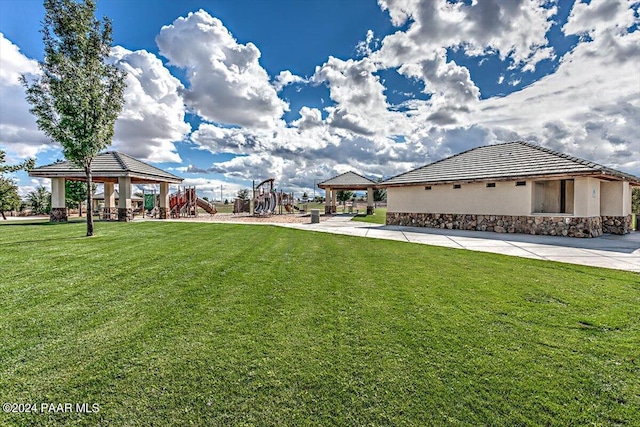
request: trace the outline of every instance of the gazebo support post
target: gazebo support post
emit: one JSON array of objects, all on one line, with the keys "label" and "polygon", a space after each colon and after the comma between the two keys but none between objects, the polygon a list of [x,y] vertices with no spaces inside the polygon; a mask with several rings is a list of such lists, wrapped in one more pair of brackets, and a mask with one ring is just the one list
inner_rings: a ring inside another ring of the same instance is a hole
[{"label": "gazebo support post", "polygon": [[68,221],[67,210],[65,204],[65,178],[51,178],[51,201],[50,222],[64,222]]},{"label": "gazebo support post", "polygon": [[335,214],[337,210],[337,191],[334,189],[332,189],[331,194],[332,203],[331,204],[331,213]]},{"label": "gazebo support post", "polygon": [[165,219],[169,218],[169,183],[165,182],[161,182],[160,185],[159,209],[159,219]]},{"label": "gazebo support post", "polygon": [[331,188],[329,187],[328,186],[325,190],[325,214],[331,214]]},{"label": "gazebo support post", "polygon": [[131,196],[131,177],[118,177],[119,192],[118,209],[118,221],[126,222],[131,220],[133,211],[132,209]]},{"label": "gazebo support post", "polygon": [[111,220],[116,218],[117,211],[115,204],[115,198],[114,183],[110,182],[104,182],[104,198],[103,219],[107,220]]},{"label": "gazebo support post", "polygon": [[374,203],[373,199],[374,199],[373,193],[373,189],[374,188],[371,187],[367,188],[367,215],[373,215],[374,213]]}]

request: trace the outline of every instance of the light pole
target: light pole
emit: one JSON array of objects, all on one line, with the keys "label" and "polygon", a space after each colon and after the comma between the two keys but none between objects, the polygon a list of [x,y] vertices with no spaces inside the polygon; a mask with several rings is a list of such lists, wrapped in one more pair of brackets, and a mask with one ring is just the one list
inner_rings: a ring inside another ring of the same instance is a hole
[{"label": "light pole", "polygon": [[314,179],[313,190],[313,201],[315,204],[316,198],[315,192],[317,179]]}]

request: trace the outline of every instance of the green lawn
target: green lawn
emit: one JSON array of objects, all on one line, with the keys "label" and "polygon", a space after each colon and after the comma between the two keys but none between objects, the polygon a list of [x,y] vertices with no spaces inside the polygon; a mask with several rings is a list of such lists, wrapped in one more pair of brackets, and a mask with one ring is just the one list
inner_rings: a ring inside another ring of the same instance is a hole
[{"label": "green lawn", "polygon": [[351,219],[354,221],[364,222],[378,224],[385,224],[386,220],[386,216],[387,208],[376,208],[373,215],[361,216],[357,216]]},{"label": "green lawn", "polygon": [[22,403],[46,403],[97,403],[100,412],[88,414],[68,413],[0,414],[0,426],[165,426],[476,425],[639,425],[640,417],[640,278],[638,274],[397,242],[309,232],[266,226],[148,222],[124,224],[99,222],[94,238],[84,238],[85,224],[0,225],[0,401]]}]

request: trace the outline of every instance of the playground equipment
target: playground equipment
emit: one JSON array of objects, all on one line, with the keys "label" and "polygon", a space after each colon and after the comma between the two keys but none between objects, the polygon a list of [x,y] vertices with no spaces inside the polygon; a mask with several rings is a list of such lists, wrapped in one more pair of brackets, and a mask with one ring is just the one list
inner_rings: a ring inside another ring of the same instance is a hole
[{"label": "playground equipment", "polygon": [[[274,189],[274,178],[270,178],[263,181],[256,186],[255,185],[253,190],[254,200],[254,215],[270,215],[276,212],[277,202],[277,195]],[[267,183],[269,184],[269,188],[262,187]]]},{"label": "playground equipment", "polygon": [[[254,186],[253,189],[253,200],[254,204],[253,215],[267,216],[273,214],[293,213],[300,210],[295,204],[293,193],[285,193],[274,189],[274,178],[269,178]],[[235,203],[242,202],[237,200],[234,203],[234,214],[236,211]],[[239,208],[237,212],[243,212]]]},{"label": "playground equipment", "polygon": [[217,211],[215,206],[197,196],[195,187],[184,187],[182,191],[178,187],[178,192],[170,195],[169,205],[170,207],[170,214],[172,218],[187,217],[197,217],[198,213],[198,206],[213,216]]},{"label": "playground equipment", "polygon": [[251,209],[250,208],[250,200],[245,200],[237,198],[234,201],[233,213],[235,214],[246,213],[250,213]]}]

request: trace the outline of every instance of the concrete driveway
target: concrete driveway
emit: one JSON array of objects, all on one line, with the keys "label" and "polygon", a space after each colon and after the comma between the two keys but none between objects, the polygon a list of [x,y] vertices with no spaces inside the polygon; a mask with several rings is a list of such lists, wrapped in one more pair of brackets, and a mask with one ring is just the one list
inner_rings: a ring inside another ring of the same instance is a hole
[{"label": "concrete driveway", "polygon": [[640,272],[640,232],[634,232],[625,236],[611,235],[588,239],[518,234],[504,234],[489,232],[456,230],[380,225],[351,221],[351,216],[340,216],[316,224],[273,224],[293,228],[372,238],[385,239],[486,252],[537,259],[638,272]]}]

